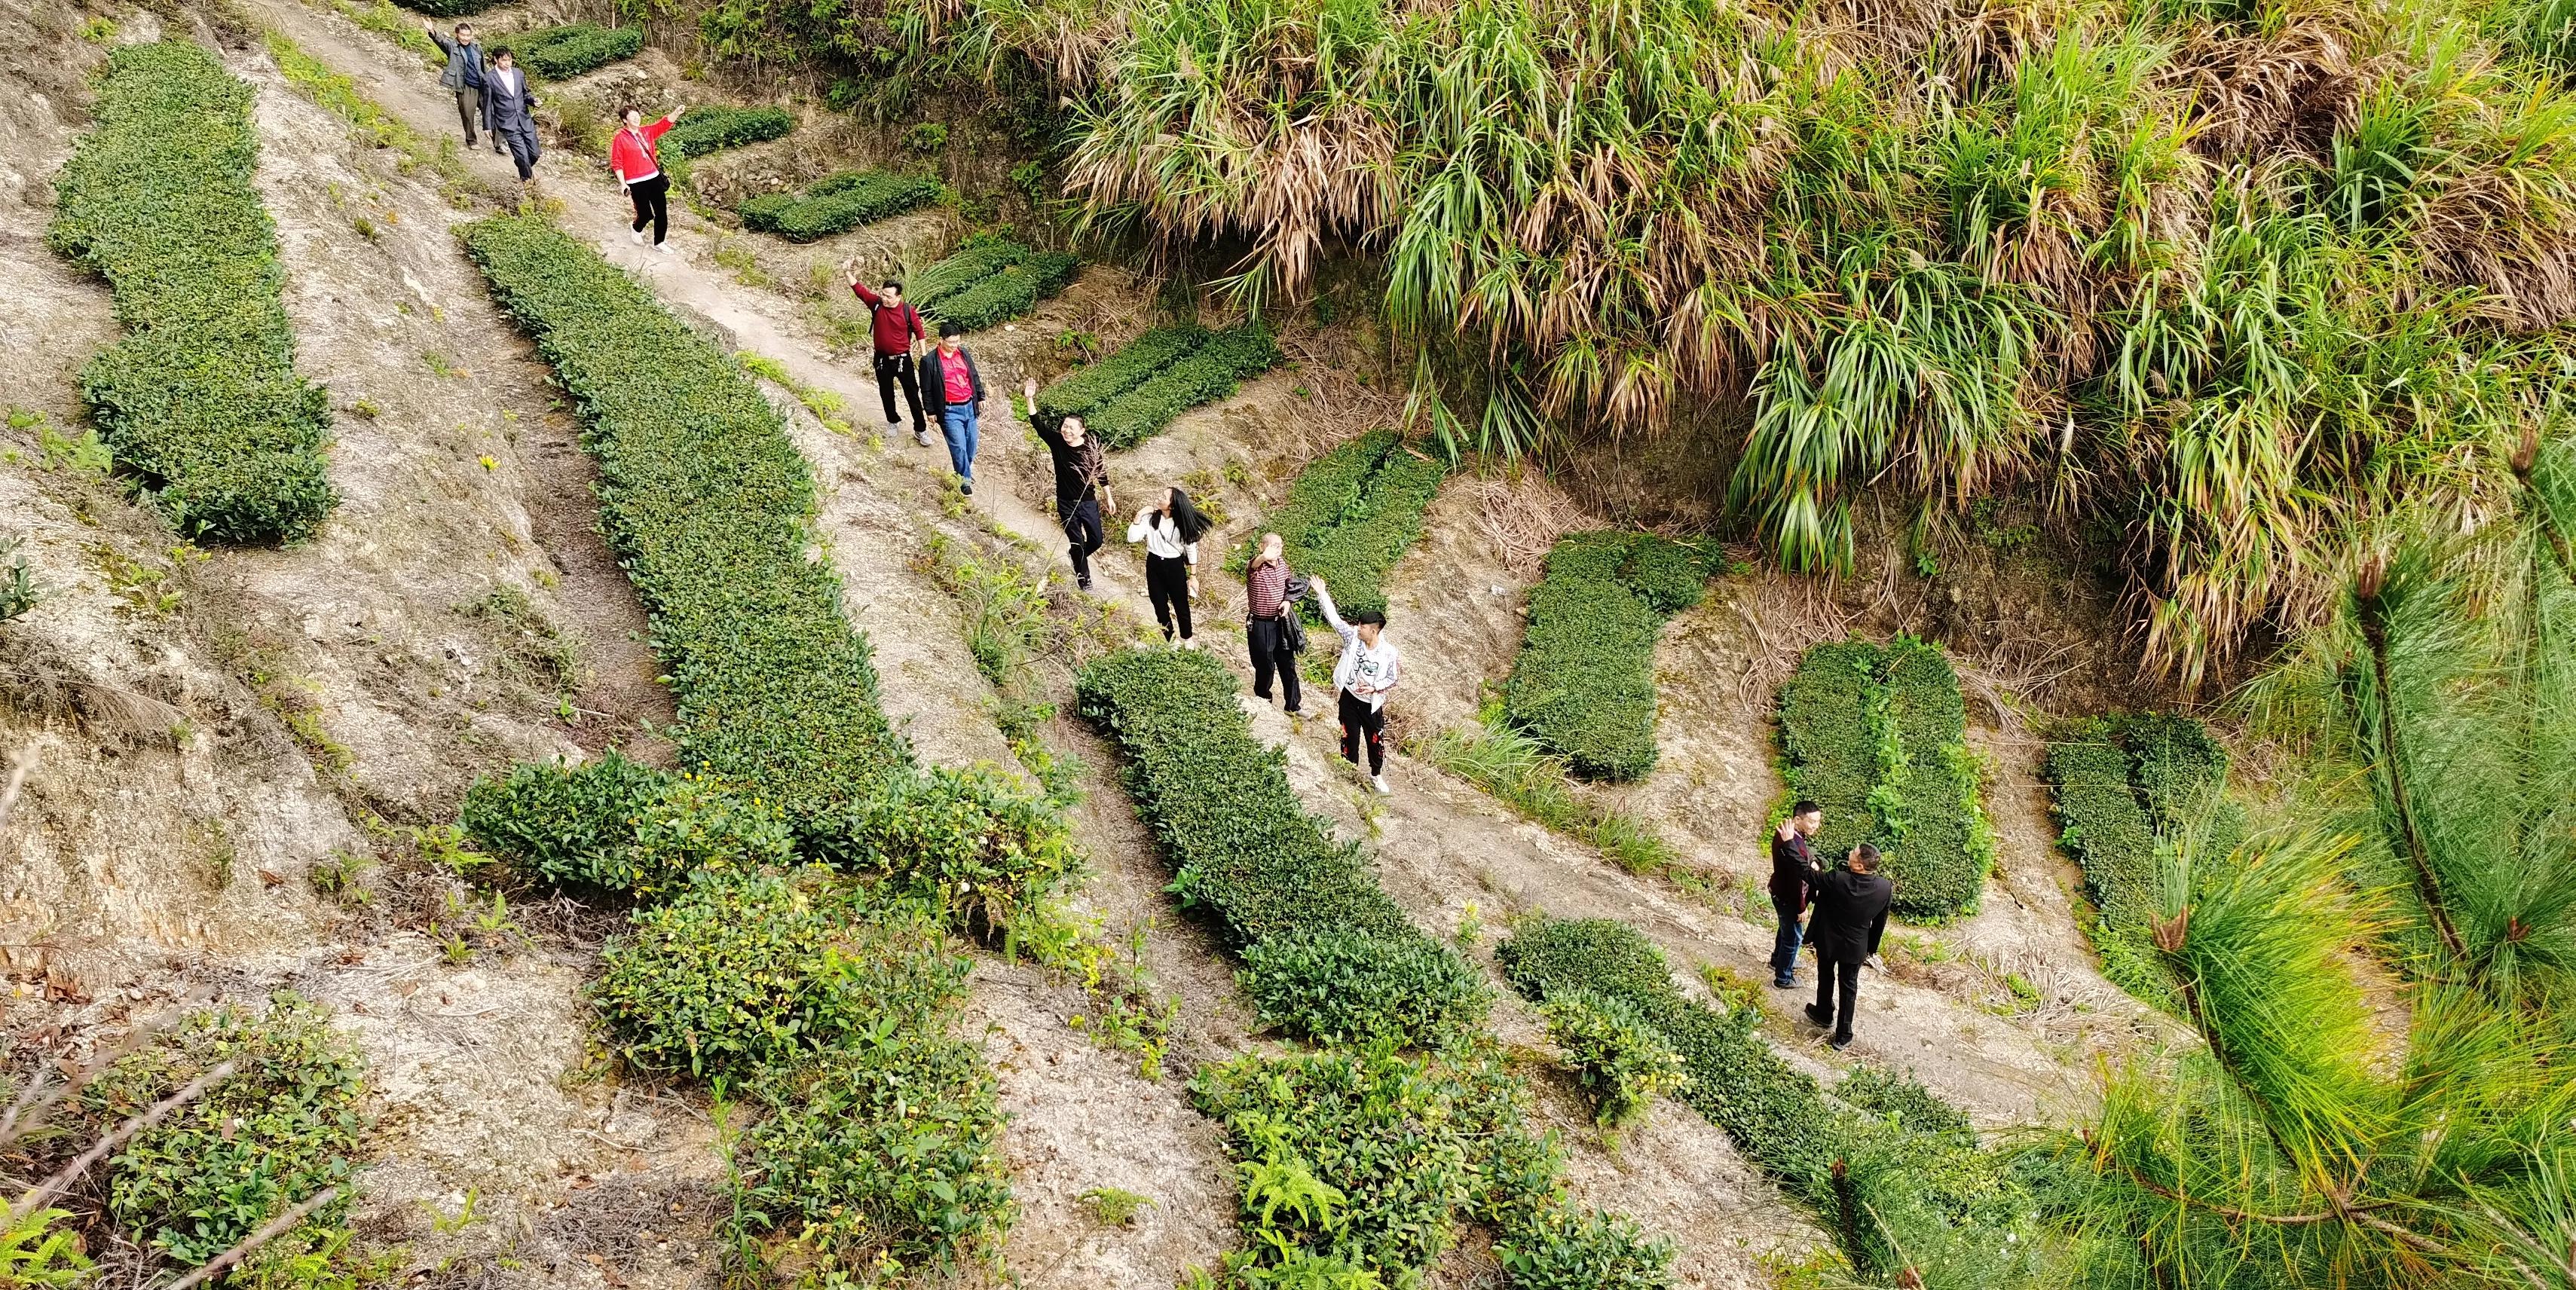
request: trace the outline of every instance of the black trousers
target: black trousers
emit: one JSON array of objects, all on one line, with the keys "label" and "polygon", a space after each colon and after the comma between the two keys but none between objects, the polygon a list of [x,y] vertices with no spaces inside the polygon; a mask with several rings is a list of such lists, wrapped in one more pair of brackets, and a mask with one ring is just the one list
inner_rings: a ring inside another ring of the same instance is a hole
[{"label": "black trousers", "polygon": [[[1834,1018],[1833,1039],[1848,1040],[1853,1034],[1859,976],[1863,965],[1860,961],[1838,962],[1824,961],[1821,957],[1818,966],[1818,990],[1814,1016]],[[1838,1013],[1836,997],[1838,982],[1840,996]]]},{"label": "black trousers", "polygon": [[925,428],[924,416],[913,357],[909,354],[875,354],[874,370],[887,423],[892,426],[900,421],[895,396],[898,382],[910,412],[912,425],[917,433]]},{"label": "black trousers", "polygon": [[1369,771],[1373,775],[1382,774],[1384,761],[1383,738],[1385,711],[1343,689],[1339,694],[1338,713],[1343,733],[1342,751],[1345,758],[1357,766],[1361,761],[1361,744],[1365,743]]},{"label": "black trousers", "polygon": [[534,131],[516,129],[505,131],[495,129],[494,136],[506,145],[523,183],[533,179],[535,165],[541,155],[541,147]]},{"label": "black trousers", "polygon": [[658,246],[666,240],[668,224],[668,179],[666,175],[656,175],[630,185],[630,195],[635,210],[634,231],[641,232],[649,222],[653,229],[653,243]]},{"label": "black trousers", "polygon": [[1148,554],[1146,558],[1146,578],[1148,594],[1166,640],[1173,639],[1176,617],[1179,640],[1189,640],[1193,635],[1188,591],[1189,565],[1184,558],[1166,558]]},{"label": "black trousers", "polygon": [[1253,693],[1265,701],[1271,698],[1272,678],[1275,670],[1284,688],[1284,709],[1292,715],[1300,711],[1301,691],[1295,655],[1289,648],[1289,632],[1280,618],[1256,619],[1247,621],[1247,637],[1254,676]]},{"label": "black trousers", "polygon": [[[1088,496],[1074,499],[1059,498],[1057,504],[1060,518],[1068,541],[1071,562],[1079,580],[1087,585],[1091,576],[1090,557],[1104,544],[1105,534],[1097,500]],[[1182,586],[1186,593],[1186,573]],[[1186,603],[1182,609],[1186,616]]]}]

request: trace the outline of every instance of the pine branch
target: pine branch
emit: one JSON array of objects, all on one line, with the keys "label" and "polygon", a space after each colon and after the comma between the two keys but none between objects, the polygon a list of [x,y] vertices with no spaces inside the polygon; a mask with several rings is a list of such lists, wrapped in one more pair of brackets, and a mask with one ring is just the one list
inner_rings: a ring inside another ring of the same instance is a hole
[{"label": "pine branch", "polygon": [[2410,795],[2397,730],[2398,719],[2388,659],[2387,607],[2383,598],[2387,568],[2384,559],[2375,559],[2364,566],[2357,591],[2361,628],[2367,645],[2373,671],[2380,759],[2418,891],[2428,917],[2446,948],[2460,962],[2470,961],[2464,944],[2450,917]]}]

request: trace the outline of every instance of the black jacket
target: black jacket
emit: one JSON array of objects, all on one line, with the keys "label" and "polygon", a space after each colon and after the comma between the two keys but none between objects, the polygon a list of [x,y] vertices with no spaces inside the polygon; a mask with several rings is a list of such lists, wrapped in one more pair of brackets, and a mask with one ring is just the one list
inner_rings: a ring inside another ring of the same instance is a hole
[{"label": "black jacket", "polygon": [[1891,881],[1882,874],[1861,875],[1839,866],[1815,883],[1813,915],[1805,936],[1822,963],[1859,963],[1876,953],[1885,929],[1893,891]]},{"label": "black jacket", "polygon": [[1054,473],[1056,497],[1060,506],[1073,504],[1088,497],[1097,500],[1106,486],[1105,461],[1097,440],[1087,436],[1080,449],[1067,444],[1061,430],[1061,418],[1038,417],[1032,419],[1032,426],[1049,452]]},{"label": "black jacket", "polygon": [[[944,361],[944,355],[940,347],[934,346],[921,361],[921,395],[928,415],[935,418],[943,414],[947,406]],[[957,352],[958,358],[963,361],[970,378],[974,402],[979,406],[985,397],[985,389],[971,351],[961,344]]]},{"label": "black jacket", "polygon": [[502,93],[500,68],[486,70],[482,92],[482,109],[486,128],[493,132],[523,133],[532,137],[537,133],[531,110],[537,101],[524,69],[513,68],[509,78],[517,83],[517,93]]},{"label": "black jacket", "polygon": [[1811,840],[1794,831],[1786,842],[1773,833],[1770,847],[1773,866],[1769,889],[1776,907],[1793,918],[1804,911],[1814,884],[1821,877],[1814,864]]}]

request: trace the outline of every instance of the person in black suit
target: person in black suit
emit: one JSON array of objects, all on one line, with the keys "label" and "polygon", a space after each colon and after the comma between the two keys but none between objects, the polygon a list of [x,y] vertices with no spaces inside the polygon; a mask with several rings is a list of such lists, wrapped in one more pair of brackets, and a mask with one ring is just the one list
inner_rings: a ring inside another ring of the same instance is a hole
[{"label": "person in black suit", "polygon": [[[1831,1046],[1839,1050],[1852,1043],[1858,979],[1862,964],[1876,954],[1885,929],[1893,892],[1891,880],[1879,873],[1880,855],[1872,845],[1855,846],[1844,866],[1822,875],[1814,884],[1814,911],[1808,927],[1808,939],[1817,953],[1819,983],[1817,1001],[1806,1010],[1813,1024],[1833,1027]],[[1839,1013],[1835,1012],[1838,979],[1840,992]]]},{"label": "person in black suit", "polygon": [[1811,839],[1821,826],[1822,814],[1818,803],[1800,798],[1771,839],[1770,854],[1773,867],[1769,888],[1779,923],[1771,964],[1777,989],[1796,988],[1794,970],[1802,933],[1799,919],[1805,913],[1814,883],[1821,877],[1814,862]]}]

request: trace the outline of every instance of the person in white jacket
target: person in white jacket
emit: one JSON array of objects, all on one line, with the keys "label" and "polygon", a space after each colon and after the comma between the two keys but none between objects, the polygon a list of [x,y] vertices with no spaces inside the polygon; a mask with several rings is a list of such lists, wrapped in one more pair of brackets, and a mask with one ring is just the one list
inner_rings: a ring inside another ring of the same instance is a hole
[{"label": "person in white jacket", "polygon": [[1190,602],[1196,591],[1195,568],[1198,558],[1198,541],[1212,526],[1181,488],[1168,488],[1159,503],[1141,510],[1127,532],[1127,541],[1146,545],[1146,582],[1150,600],[1167,642],[1174,639],[1175,625],[1181,647],[1194,649]]},{"label": "person in white jacket", "polygon": [[1333,680],[1342,732],[1342,753],[1354,766],[1361,764],[1361,750],[1364,742],[1372,785],[1378,794],[1387,795],[1392,791],[1383,775],[1384,759],[1383,736],[1386,696],[1400,681],[1401,659],[1395,643],[1385,637],[1384,614],[1369,610],[1355,611],[1348,622],[1339,614],[1324,579],[1318,576],[1309,583],[1327,624],[1343,639],[1343,650],[1335,667]]}]

